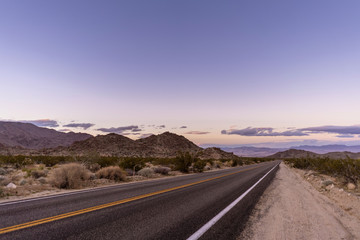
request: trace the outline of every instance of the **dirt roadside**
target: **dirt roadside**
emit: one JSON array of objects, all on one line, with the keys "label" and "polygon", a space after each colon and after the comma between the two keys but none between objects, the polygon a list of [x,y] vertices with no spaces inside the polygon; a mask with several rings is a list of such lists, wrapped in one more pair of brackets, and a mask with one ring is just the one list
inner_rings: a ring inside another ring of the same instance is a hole
[{"label": "dirt roadside", "polygon": [[[272,183],[266,190],[255,207],[243,232],[238,239],[272,239],[276,240],[287,239],[360,239],[360,215],[357,214],[360,209],[360,197],[342,191],[333,186],[330,191],[322,193],[306,180],[302,176],[300,171],[294,170],[282,163]],[[340,193],[330,195],[331,191]],[[351,207],[347,207],[350,203]]]}]

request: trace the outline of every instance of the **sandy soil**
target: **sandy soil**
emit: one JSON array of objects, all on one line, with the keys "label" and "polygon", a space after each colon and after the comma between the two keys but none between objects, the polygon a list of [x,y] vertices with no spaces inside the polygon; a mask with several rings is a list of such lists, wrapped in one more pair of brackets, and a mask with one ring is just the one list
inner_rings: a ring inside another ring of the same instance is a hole
[{"label": "sandy soil", "polygon": [[[245,229],[242,234],[238,239],[272,239],[276,240],[287,239],[345,239],[360,239],[360,216],[351,211],[355,208],[357,213],[360,208],[360,198],[353,194],[344,192],[344,190],[338,189],[333,185],[325,191],[321,192],[317,189],[305,179],[300,171],[295,171],[282,163],[273,182],[266,190],[256,206],[254,211],[249,220]],[[332,189],[336,196],[336,202],[328,196]]]}]

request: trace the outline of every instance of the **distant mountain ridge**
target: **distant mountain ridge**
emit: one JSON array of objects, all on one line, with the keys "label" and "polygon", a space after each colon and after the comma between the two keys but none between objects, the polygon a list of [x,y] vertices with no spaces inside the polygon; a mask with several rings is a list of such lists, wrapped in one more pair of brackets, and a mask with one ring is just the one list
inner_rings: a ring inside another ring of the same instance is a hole
[{"label": "distant mountain ridge", "polygon": [[284,151],[268,156],[270,158],[280,159],[295,158],[320,158],[341,159],[345,159],[348,157],[352,159],[360,159],[360,151],[359,153],[345,152],[332,152],[324,154],[319,154],[308,151],[295,149],[291,149]]},{"label": "distant mountain ridge", "polygon": [[281,151],[288,150],[285,148],[275,148],[255,147],[249,147],[243,146],[245,147],[240,147],[230,148],[226,147],[220,148],[223,150],[227,152],[233,152],[235,155],[243,157],[265,157],[276,153]]},{"label": "distant mountain ridge", "polygon": [[351,146],[343,145],[332,145],[314,146],[304,145],[302,146],[296,146],[288,148],[276,148],[254,147],[250,147],[246,146],[229,148],[230,147],[222,147],[221,149],[228,152],[233,152],[236,156],[251,157],[264,157],[275,154],[275,153],[284,151],[292,149],[301,150],[312,152],[318,154],[324,154],[334,152],[350,152],[355,153],[360,152],[360,145]]},{"label": "distant mountain ridge", "polygon": [[59,132],[55,130],[51,129],[38,127],[30,123],[12,122],[8,122],[0,121],[0,143],[6,146],[11,147],[21,147],[27,149],[36,149],[51,148],[61,146],[68,146],[77,141],[81,141],[87,139],[91,137],[91,135],[83,133],[76,133],[72,132],[68,133]]},{"label": "distant mountain ridge", "polygon": [[291,149],[297,149],[314,152],[314,153],[323,154],[331,152],[351,152],[355,153],[360,152],[360,145],[351,146],[335,144],[333,145],[329,145],[315,146],[311,146],[307,145],[291,147]]}]

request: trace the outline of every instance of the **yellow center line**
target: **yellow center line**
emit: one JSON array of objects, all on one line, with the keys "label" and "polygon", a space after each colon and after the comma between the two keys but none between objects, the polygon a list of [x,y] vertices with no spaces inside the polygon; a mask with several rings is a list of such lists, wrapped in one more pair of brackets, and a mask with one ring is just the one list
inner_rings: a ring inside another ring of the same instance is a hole
[{"label": "yellow center line", "polygon": [[110,207],[137,200],[157,195],[184,188],[202,183],[232,175],[250,170],[255,169],[261,167],[259,166],[254,167],[242,170],[236,172],[223,175],[207,179],[191,183],[175,187],[154,192],[137,196],[100,205],[71,212],[50,217],[32,221],[21,224],[16,225],[3,228],[0,229],[0,234],[2,234],[30,227],[46,223],[51,222],[70,217],[83,214]]}]

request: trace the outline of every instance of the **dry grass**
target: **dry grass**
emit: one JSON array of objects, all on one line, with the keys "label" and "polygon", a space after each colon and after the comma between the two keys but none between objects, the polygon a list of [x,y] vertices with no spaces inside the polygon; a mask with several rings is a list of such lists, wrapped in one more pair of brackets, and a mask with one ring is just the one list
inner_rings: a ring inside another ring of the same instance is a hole
[{"label": "dry grass", "polygon": [[67,164],[61,165],[61,166],[53,170],[49,181],[51,183],[55,186],[59,188],[63,188],[72,189],[80,188],[86,184],[90,177],[90,171],[85,168],[82,164],[76,163],[69,163]]},{"label": "dry grass", "polygon": [[153,169],[155,173],[159,173],[163,175],[168,175],[168,173],[172,170],[168,167],[165,167],[159,166],[157,167],[153,167]]},{"label": "dry grass", "polygon": [[122,181],[126,180],[126,174],[120,167],[116,166],[111,166],[103,168],[96,172],[96,176],[99,178],[103,178],[116,181]]},{"label": "dry grass", "polygon": [[139,172],[138,170],[138,175],[145,177],[153,177],[155,172],[154,171],[153,169],[149,168],[145,168],[141,169]]}]

